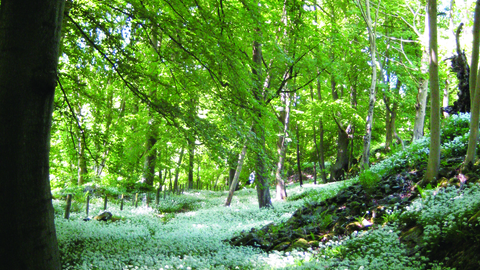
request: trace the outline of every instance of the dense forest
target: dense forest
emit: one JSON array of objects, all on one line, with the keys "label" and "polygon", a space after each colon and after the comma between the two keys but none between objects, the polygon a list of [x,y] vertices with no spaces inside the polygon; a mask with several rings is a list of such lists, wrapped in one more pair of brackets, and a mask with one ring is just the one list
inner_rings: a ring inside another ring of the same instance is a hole
[{"label": "dense forest", "polygon": [[[455,230],[472,241],[471,250],[479,250],[478,233],[480,210],[477,157],[480,108],[479,57],[480,1],[358,0],[234,0],[111,0],[1,0],[0,5],[0,167],[0,213],[11,219],[0,234],[1,239],[17,239],[16,243],[1,243],[0,253],[9,256],[8,269],[302,269],[441,269],[445,266],[471,270],[480,267],[478,260],[468,256],[467,247],[449,241]],[[465,255],[438,251],[449,243]],[[427,207],[444,214],[433,218]],[[463,212],[448,212],[449,207],[468,209]],[[465,227],[452,222],[461,219]]]}]

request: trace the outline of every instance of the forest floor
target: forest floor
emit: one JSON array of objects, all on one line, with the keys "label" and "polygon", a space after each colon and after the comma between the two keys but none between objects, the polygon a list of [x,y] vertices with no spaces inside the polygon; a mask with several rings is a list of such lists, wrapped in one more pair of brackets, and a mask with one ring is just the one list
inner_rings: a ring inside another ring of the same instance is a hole
[{"label": "forest floor", "polygon": [[[65,201],[55,200],[57,234],[64,269],[435,269],[480,269],[480,187],[478,183],[480,167],[476,165],[467,172],[460,171],[465,141],[465,135],[460,141],[444,146],[439,182],[421,189],[415,185],[424,175],[427,140],[411,146],[408,151],[399,151],[359,176],[345,181],[315,185],[308,180],[301,188],[296,182],[288,186],[288,200],[284,202],[273,202],[273,208],[260,210],[256,201],[256,191],[252,188],[244,188],[236,192],[231,207],[223,207],[227,191],[204,191],[192,190],[178,196],[171,196],[161,199],[158,206],[150,207],[143,205],[135,207],[129,201],[121,212],[118,200],[110,201],[107,210],[113,214],[116,221],[101,222],[94,220],[85,221],[85,205],[80,195],[73,205],[73,212],[69,220],[63,218]],[[90,216],[103,212],[102,197],[91,199]]]}]

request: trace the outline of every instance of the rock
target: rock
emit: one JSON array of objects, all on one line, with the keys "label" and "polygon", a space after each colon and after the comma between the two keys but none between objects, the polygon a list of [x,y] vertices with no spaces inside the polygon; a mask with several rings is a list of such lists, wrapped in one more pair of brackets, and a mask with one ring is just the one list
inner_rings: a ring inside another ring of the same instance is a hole
[{"label": "rock", "polygon": [[303,238],[299,238],[301,239],[296,240],[291,246],[286,249],[287,252],[296,249],[300,249],[305,250],[309,248],[310,247],[308,243],[308,241]]},{"label": "rock", "polygon": [[274,246],[272,250],[283,251],[290,247],[291,243],[291,242],[286,241],[288,242],[283,242],[275,246]]},{"label": "rock", "polygon": [[111,219],[113,215],[111,213],[106,211],[107,212],[104,212],[98,215],[93,218],[94,220],[103,221],[107,221]]}]

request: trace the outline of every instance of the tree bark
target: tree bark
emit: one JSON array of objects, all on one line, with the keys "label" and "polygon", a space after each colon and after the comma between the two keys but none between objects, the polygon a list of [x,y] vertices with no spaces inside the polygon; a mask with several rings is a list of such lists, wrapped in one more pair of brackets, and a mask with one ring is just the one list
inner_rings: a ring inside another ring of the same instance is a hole
[{"label": "tree bark", "polygon": [[188,185],[189,189],[193,189],[194,179],[193,173],[194,167],[195,146],[195,142],[193,139],[189,139],[188,142],[189,154],[189,158],[188,177]]},{"label": "tree bark", "polygon": [[277,144],[277,151],[278,159],[275,176],[276,178],[276,200],[285,200],[287,196],[284,177],[284,166],[286,151],[286,145],[287,147],[286,139],[288,135],[289,122],[290,118],[290,95],[287,93],[281,93],[281,100],[284,106],[281,111],[279,116],[279,120],[283,127],[278,139]]},{"label": "tree bark", "polygon": [[[344,177],[345,173],[348,169],[348,146],[349,142],[348,133],[337,119],[335,115],[333,115],[334,120],[337,125],[337,152],[335,165],[331,166],[330,182],[341,180]],[[339,98],[338,93],[336,87],[336,82],[332,74],[331,79],[331,87],[333,100],[338,100]],[[338,113],[337,116],[341,116]]]},{"label": "tree bark", "polygon": [[[60,269],[60,260],[54,222],[54,214],[49,179],[49,167],[50,133],[56,78],[61,27],[63,15],[64,1],[58,0],[1,0],[0,12],[0,125],[2,129],[0,136],[0,184],[0,212],[4,219],[0,233],[0,238],[3,242],[0,248],[3,269],[25,269],[29,270]],[[7,238],[14,240],[6,243]]]},{"label": "tree bark", "polygon": [[429,158],[425,178],[425,183],[435,182],[437,177],[440,163],[440,100],[439,89],[438,66],[437,34],[437,5],[436,0],[428,0],[428,19],[430,32],[429,39],[429,79],[431,94],[431,111],[430,128],[431,134]]},{"label": "tree bark", "polygon": [[[266,157],[265,134],[262,109],[265,107],[265,103],[262,91],[261,82],[262,49],[260,44],[256,39],[253,43],[253,57],[254,67],[252,70],[254,77],[254,84],[253,91],[257,104],[256,114],[254,118],[253,131],[255,133],[257,140],[255,175],[258,202],[260,208],[272,207],[266,165]],[[261,31],[258,27],[256,30],[259,36],[261,35]]]},{"label": "tree bark", "polygon": [[[415,106],[416,112],[415,116],[412,141],[418,140],[423,137],[424,133],[424,125],[426,112],[426,108],[428,92],[428,81],[424,78],[420,78],[419,83],[417,97],[417,102]],[[426,53],[423,54],[427,55]]]},{"label": "tree bark", "polygon": [[[143,171],[142,181],[149,186],[153,186],[154,179],[155,175],[155,171],[157,152],[155,148],[154,147],[157,141],[156,137],[156,133],[152,130],[150,130],[147,134],[145,150],[146,152]],[[151,129],[155,128],[154,126],[150,126]]]},{"label": "tree bark", "polygon": [[[474,98],[471,94],[474,89],[472,89],[468,86],[471,84],[475,85],[476,82],[475,73],[473,73],[473,76],[470,76],[470,69],[465,53],[462,51],[460,43],[460,37],[461,31],[463,27],[463,23],[461,23],[455,32],[456,48],[456,55],[450,58],[451,62],[451,70],[456,73],[458,81],[458,99],[454,103],[450,111],[451,113],[456,114],[460,112],[470,112],[471,106],[471,97]],[[472,65],[478,66],[478,48],[472,48]],[[475,52],[476,50],[477,57],[475,57]]]},{"label": "tree bark", "polygon": [[421,64],[420,68],[421,72],[421,77],[418,84],[417,102],[415,106],[416,111],[414,124],[412,141],[418,140],[423,137],[424,133],[424,127],[426,111],[427,100],[428,92],[428,82],[426,78],[425,78],[428,71],[429,56],[428,53],[428,43],[427,41],[430,33],[427,15],[425,21],[425,29],[423,34],[422,45],[423,48],[422,53]]},{"label": "tree bark", "polygon": [[301,167],[301,163],[300,148],[300,142],[299,131],[298,122],[297,122],[295,127],[296,135],[296,145],[297,163],[297,171],[298,171],[300,187],[303,186],[303,179]]},{"label": "tree bark", "polygon": [[232,198],[239,181],[239,177],[241,173],[247,148],[247,145],[245,145],[242,150],[239,156],[238,163],[235,173],[235,174],[231,182],[228,195],[225,204],[225,206],[230,206]]},{"label": "tree bark", "polygon": [[[477,146],[479,133],[480,102],[480,72],[478,72],[478,57],[480,41],[480,0],[476,0],[476,5],[474,18],[473,39],[473,48],[478,48],[472,52],[477,54],[477,65],[472,64],[471,67],[472,68],[471,72],[472,76],[477,75],[477,79],[473,82],[471,81],[470,87],[473,88],[472,94],[473,94],[472,110],[471,114],[470,127],[469,141],[468,145],[467,152],[464,164],[467,165],[471,165],[475,160],[475,154]],[[473,62],[474,57],[472,54],[472,62]]]},{"label": "tree bark", "polygon": [[84,130],[80,130],[78,133],[78,164],[77,185],[83,185],[85,181],[85,177],[88,173],[85,152],[86,145],[84,133]]},{"label": "tree bark", "polygon": [[[444,109],[448,107],[449,105],[449,85],[448,76],[447,74],[447,79],[445,81],[445,85],[443,93],[443,99],[442,106]],[[449,116],[449,112],[444,110],[443,113],[444,118],[447,118]]]},{"label": "tree bark", "polygon": [[176,169],[175,170],[175,176],[173,189],[174,191],[178,191],[178,181],[180,169],[184,153],[184,147],[182,147],[179,158]]},{"label": "tree bark", "polygon": [[380,0],[377,6],[377,13],[375,19],[375,28],[373,25],[372,19],[370,13],[370,9],[369,0],[365,0],[365,7],[364,9],[358,0],[357,4],[360,8],[362,12],[362,16],[367,26],[369,38],[371,59],[372,69],[371,84],[369,92],[369,102],[365,130],[361,167],[362,170],[367,170],[369,166],[370,147],[372,132],[373,118],[374,108],[376,100],[376,88],[377,72],[376,49],[376,21],[378,17],[378,11],[380,7]]}]

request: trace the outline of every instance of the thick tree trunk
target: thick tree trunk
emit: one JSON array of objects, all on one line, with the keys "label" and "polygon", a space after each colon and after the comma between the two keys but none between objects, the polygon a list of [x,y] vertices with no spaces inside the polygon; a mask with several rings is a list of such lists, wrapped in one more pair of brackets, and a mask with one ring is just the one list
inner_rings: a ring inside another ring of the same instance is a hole
[{"label": "thick tree trunk", "polygon": [[[460,43],[460,36],[463,25],[463,23],[461,23],[455,32],[456,46],[456,55],[450,58],[451,62],[451,70],[456,73],[458,81],[458,99],[454,103],[450,111],[450,113],[456,114],[460,112],[470,112],[471,104],[471,90],[469,86],[470,82],[471,83],[475,84],[475,75],[473,72],[473,76],[470,76],[470,68],[465,54],[462,50]],[[472,54],[472,65],[478,65],[478,48],[472,48],[477,51],[477,56],[475,60],[475,54]]]},{"label": "thick tree trunk", "polygon": [[230,206],[232,198],[237,186],[239,181],[239,177],[241,173],[247,148],[247,145],[245,145],[242,150],[239,156],[238,160],[238,164],[233,178],[231,182],[228,195],[225,204],[225,206]]},{"label": "thick tree trunk", "polygon": [[284,173],[284,166],[286,151],[286,140],[288,133],[289,124],[290,116],[290,97],[288,93],[283,93],[285,94],[281,94],[281,100],[284,106],[280,113],[279,120],[283,127],[278,139],[277,144],[277,150],[278,160],[275,173],[276,181],[276,200],[285,200],[287,196],[285,184]]},{"label": "thick tree trunk", "polygon": [[[345,173],[348,169],[348,145],[349,141],[348,134],[341,124],[334,115],[334,120],[337,125],[337,152],[335,165],[331,166],[330,181],[336,181],[340,180],[344,177]],[[331,87],[333,100],[338,100],[339,98],[334,77],[332,74],[331,79]],[[340,116],[339,114],[336,116]]]},{"label": "thick tree trunk", "polygon": [[58,0],[1,0],[0,12],[0,126],[2,130],[0,134],[0,184],[0,213],[4,218],[0,232],[0,238],[3,242],[0,247],[2,269],[42,270],[60,269],[60,260],[54,222],[54,213],[49,181],[49,167],[50,133],[57,68],[61,26],[63,14],[64,1]]},{"label": "thick tree trunk", "polygon": [[147,136],[146,145],[146,152],[143,171],[142,181],[148,185],[149,186],[153,186],[155,171],[157,152],[155,148],[154,147],[157,141],[156,136],[156,134],[148,132]]},{"label": "thick tree trunk", "polygon": [[348,154],[349,137],[347,132],[340,124],[335,118],[337,125],[338,134],[337,145],[337,158],[335,163],[331,169],[330,182],[337,181],[344,179],[345,173],[348,169],[348,160],[349,152]]},{"label": "thick tree trunk", "polygon": [[[472,63],[472,77],[473,76],[477,75],[477,79],[473,81],[470,87],[474,89],[472,91],[473,97],[472,110],[471,115],[469,140],[466,157],[464,163],[469,166],[475,162],[475,154],[477,147],[479,132],[480,101],[480,72],[477,71],[478,67],[478,49],[480,42],[480,1],[478,0],[476,2],[474,21],[473,35],[474,33],[473,42],[473,47],[477,49],[472,52],[477,54],[477,64]],[[474,58],[472,55],[472,62]]]},{"label": "thick tree trunk", "polygon": [[428,0],[428,18],[430,34],[429,37],[429,53],[430,57],[429,64],[429,80],[431,92],[431,109],[430,130],[431,134],[429,158],[426,171],[425,179],[425,183],[433,182],[436,181],[440,164],[440,101],[439,88],[438,65],[437,34],[437,5],[436,0]]},{"label": "thick tree trunk", "polygon": [[[253,41],[253,54],[252,58],[254,63],[252,70],[253,77],[253,87],[252,91],[257,103],[256,113],[254,117],[253,130],[256,136],[256,155],[255,176],[258,202],[260,208],[273,207],[271,201],[266,164],[265,130],[262,111],[265,106],[264,97],[262,91],[262,77],[261,73],[262,67],[262,47],[258,40]],[[261,29],[256,27],[255,31],[258,38],[261,38]]]}]

